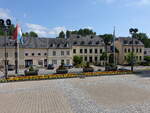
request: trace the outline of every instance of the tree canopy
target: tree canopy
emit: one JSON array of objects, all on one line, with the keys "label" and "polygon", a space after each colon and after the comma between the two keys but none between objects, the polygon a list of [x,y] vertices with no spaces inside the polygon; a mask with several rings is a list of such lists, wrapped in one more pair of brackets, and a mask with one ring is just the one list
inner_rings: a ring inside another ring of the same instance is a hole
[{"label": "tree canopy", "polygon": [[134,37],[141,41],[147,49],[148,48],[150,47],[150,40],[147,35],[146,33],[136,33],[135,35],[134,33]]},{"label": "tree canopy", "polygon": [[28,33],[28,32],[22,34],[24,38],[25,37],[38,37],[38,34],[32,31]]},{"label": "tree canopy", "polygon": [[72,36],[72,34],[84,36],[91,35],[96,35],[96,32],[93,32],[93,30],[87,28],[83,28],[85,29],[81,29],[72,31],[67,30],[65,34],[63,31],[60,32],[58,38],[65,38],[66,35],[66,38],[69,38],[71,34]]},{"label": "tree canopy", "polygon": [[[22,33],[23,37],[38,37],[38,34],[32,31],[30,32],[28,32]],[[7,34],[8,36],[12,36],[15,30],[15,25],[13,23],[9,28],[9,30]],[[0,29],[0,36],[4,36],[5,34],[3,29],[1,27]]]}]

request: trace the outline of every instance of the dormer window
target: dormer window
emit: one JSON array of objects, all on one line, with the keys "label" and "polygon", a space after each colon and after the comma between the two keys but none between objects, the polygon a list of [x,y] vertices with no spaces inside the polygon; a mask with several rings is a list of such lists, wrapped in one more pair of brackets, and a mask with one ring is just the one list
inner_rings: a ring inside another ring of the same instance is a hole
[{"label": "dormer window", "polygon": [[127,44],[127,41],[125,39],[123,43],[126,44]]},{"label": "dormer window", "polygon": [[51,44],[50,47],[54,47],[54,44]]},{"label": "dormer window", "polygon": [[72,43],[75,45],[78,43],[76,42]]},{"label": "dormer window", "polygon": [[87,44],[92,44],[92,41],[91,41]]},{"label": "dormer window", "polygon": [[60,44],[58,44],[57,47],[60,47]]},{"label": "dormer window", "polygon": [[79,34],[77,37],[78,38],[80,38]]},{"label": "dormer window", "polygon": [[99,41],[97,41],[96,43],[98,46],[99,42]]},{"label": "dormer window", "polygon": [[83,41],[82,40],[81,45],[84,45],[85,42]]},{"label": "dormer window", "polygon": [[69,46],[67,42],[64,46],[64,47],[68,47]]},{"label": "dormer window", "polygon": [[139,44],[139,42],[137,41],[135,41],[135,44]]}]

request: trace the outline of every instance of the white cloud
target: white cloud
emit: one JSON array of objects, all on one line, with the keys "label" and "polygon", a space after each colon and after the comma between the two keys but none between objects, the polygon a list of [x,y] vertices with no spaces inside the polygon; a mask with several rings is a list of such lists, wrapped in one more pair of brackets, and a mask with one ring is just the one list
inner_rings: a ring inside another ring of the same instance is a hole
[{"label": "white cloud", "polygon": [[12,17],[10,15],[10,10],[6,9],[0,8],[0,18],[5,19],[9,19],[7,18],[11,19]]},{"label": "white cloud", "polygon": [[28,31],[32,31],[36,32],[39,36],[44,37],[52,36],[56,36],[62,31],[64,31],[65,33],[66,29],[65,27],[57,27],[50,29],[41,25],[35,24],[31,24],[27,23],[26,25],[28,29]]}]

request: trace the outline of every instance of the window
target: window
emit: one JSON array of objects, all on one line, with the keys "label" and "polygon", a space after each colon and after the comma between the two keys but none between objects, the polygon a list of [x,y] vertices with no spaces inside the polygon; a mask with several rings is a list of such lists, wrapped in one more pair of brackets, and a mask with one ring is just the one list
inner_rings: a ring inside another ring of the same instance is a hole
[{"label": "window", "polygon": [[69,55],[70,55],[70,51],[66,51],[66,54]]},{"label": "window", "polygon": [[128,52],[130,52],[130,48],[129,47]]},{"label": "window", "polygon": [[45,56],[47,56],[47,53],[44,53]]},{"label": "window", "polygon": [[66,61],[66,64],[70,64],[70,60],[68,58]]},{"label": "window", "polygon": [[34,53],[32,53],[32,56],[34,56]]},{"label": "window", "polygon": [[140,62],[142,60],[142,56],[140,56]]},{"label": "window", "polygon": [[53,51],[53,56],[56,56],[56,51]]},{"label": "window", "polygon": [[82,40],[81,45],[84,45],[84,41],[83,42]]},{"label": "window", "polygon": [[80,53],[83,53],[83,49],[80,49]]},{"label": "window", "polygon": [[73,53],[75,54],[76,53],[76,49],[73,49]]},{"label": "window", "polygon": [[92,53],[92,49],[90,49],[90,53]]},{"label": "window", "polygon": [[144,54],[147,54],[147,51],[144,51]]},{"label": "window", "polygon": [[61,56],[64,56],[64,51],[61,51]]},{"label": "window", "polygon": [[43,66],[43,60],[39,60],[38,62],[38,66],[39,65]]},{"label": "window", "polygon": [[97,49],[95,49],[95,54],[97,54]]},{"label": "window", "polygon": [[52,60],[52,64],[57,64],[57,60]]},{"label": "window", "polygon": [[92,41],[88,41],[90,42],[87,44],[91,45],[92,43]]},{"label": "window", "polygon": [[40,54],[42,53],[38,53],[38,56],[42,55]]},{"label": "window", "polygon": [[137,54],[138,52],[138,47],[136,50]]},{"label": "window", "polygon": [[95,62],[97,62],[97,57],[95,57]]},{"label": "window", "polygon": [[96,44],[97,46],[99,43],[99,41],[97,41]]},{"label": "window", "polygon": [[100,53],[104,52],[102,51],[104,50],[100,49]]},{"label": "window", "polygon": [[78,43],[76,42],[72,43],[75,45]]},{"label": "window", "polygon": [[85,55],[84,60],[87,61],[87,57]]},{"label": "window", "polygon": [[126,44],[128,43],[125,39],[123,43]]},{"label": "window", "polygon": [[84,53],[87,53],[87,49],[84,49]]},{"label": "window", "polygon": [[125,54],[127,51],[126,47],[124,50]]},{"label": "window", "polygon": [[136,56],[136,60],[138,60],[138,56]]},{"label": "window", "polygon": [[142,53],[142,49],[140,49],[140,53]]},{"label": "window", "polygon": [[25,53],[25,56],[28,56],[28,53]]},{"label": "window", "polygon": [[89,57],[89,61],[92,62],[93,62],[93,58],[91,57]]}]

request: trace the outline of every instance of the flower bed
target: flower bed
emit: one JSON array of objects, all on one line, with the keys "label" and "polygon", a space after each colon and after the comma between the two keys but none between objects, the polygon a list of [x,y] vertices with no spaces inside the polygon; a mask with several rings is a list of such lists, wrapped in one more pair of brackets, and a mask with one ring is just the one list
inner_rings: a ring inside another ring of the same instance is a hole
[{"label": "flower bed", "polygon": [[131,71],[109,71],[107,72],[90,72],[77,74],[75,73],[61,74],[56,74],[44,75],[30,76],[22,76],[14,77],[10,77],[7,79],[0,79],[0,83],[11,82],[15,81],[19,81],[34,80],[42,80],[51,79],[55,79],[70,78],[74,78],[82,76],[82,75],[86,77],[94,76],[109,75],[115,75],[126,74],[130,74],[133,72]]}]

